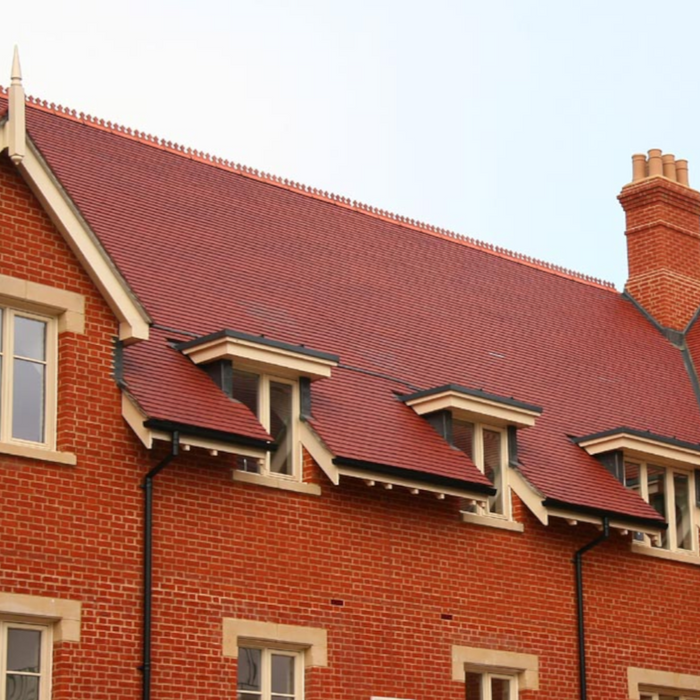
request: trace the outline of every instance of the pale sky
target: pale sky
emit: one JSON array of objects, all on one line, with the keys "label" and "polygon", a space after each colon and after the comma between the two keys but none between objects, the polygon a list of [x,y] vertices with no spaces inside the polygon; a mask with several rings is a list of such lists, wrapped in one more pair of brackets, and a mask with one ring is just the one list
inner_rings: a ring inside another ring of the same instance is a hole
[{"label": "pale sky", "polygon": [[698,87],[700,4],[693,0],[491,0],[373,0],[234,0],[85,2],[24,0],[4,5],[0,41],[0,83],[8,86],[13,45],[18,43],[27,93],[234,161],[614,282],[620,290],[627,275],[623,215],[615,196],[631,178],[631,154],[657,147],[689,160],[691,185],[700,186],[700,98]]}]

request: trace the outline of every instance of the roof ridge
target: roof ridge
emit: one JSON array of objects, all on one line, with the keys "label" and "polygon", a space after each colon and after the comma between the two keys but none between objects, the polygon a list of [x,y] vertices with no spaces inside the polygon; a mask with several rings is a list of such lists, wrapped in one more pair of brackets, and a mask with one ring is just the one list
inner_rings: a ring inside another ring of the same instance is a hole
[{"label": "roof ridge", "polygon": [[[340,195],[313,187],[216,156],[134,129],[32,96],[27,96],[27,103],[31,107],[175,154],[259,181],[359,212],[382,220],[448,240],[506,259],[568,279],[601,288],[616,291],[613,283],[582,273],[459,233],[398,214]],[[9,90],[0,84],[0,94],[7,96]]]}]

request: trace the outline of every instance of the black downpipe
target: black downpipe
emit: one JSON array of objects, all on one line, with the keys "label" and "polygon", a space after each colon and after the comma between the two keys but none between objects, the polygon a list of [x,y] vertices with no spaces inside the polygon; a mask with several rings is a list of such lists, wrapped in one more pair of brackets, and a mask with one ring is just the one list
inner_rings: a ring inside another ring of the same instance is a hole
[{"label": "black downpipe", "polygon": [[142,487],[144,491],[144,542],[143,573],[143,662],[141,667],[142,675],[142,700],[150,700],[151,694],[151,652],[152,630],[152,547],[153,525],[153,479],[158,474],[179,454],[179,434],[176,430],[172,435],[171,452],[163,458],[159,464],[154,467],[146,474]]},{"label": "black downpipe", "polygon": [[576,585],[578,630],[579,667],[580,683],[580,700],[587,700],[586,646],[585,641],[583,586],[582,558],[584,554],[595,547],[599,544],[608,539],[610,530],[609,525],[609,519],[606,515],[603,519],[603,532],[595,539],[584,546],[576,552],[574,557]]}]

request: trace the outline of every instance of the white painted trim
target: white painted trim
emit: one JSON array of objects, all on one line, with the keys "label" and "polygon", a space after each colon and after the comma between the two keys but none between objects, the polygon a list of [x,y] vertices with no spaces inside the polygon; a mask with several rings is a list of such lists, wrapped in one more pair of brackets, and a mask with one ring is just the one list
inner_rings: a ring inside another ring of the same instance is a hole
[{"label": "white painted trim", "polygon": [[196,364],[208,363],[217,360],[242,360],[244,364],[235,363],[237,367],[261,374],[269,374],[287,378],[296,378],[303,376],[315,379],[331,377],[331,368],[337,366],[337,362],[300,353],[288,349],[257,343],[251,340],[229,337],[224,337],[181,350]]},{"label": "white painted trim", "polygon": [[28,622],[54,622],[54,641],[80,641],[80,631],[82,607],[81,602],[73,600],[0,592],[0,616],[4,619],[22,620]]},{"label": "white painted trim", "polygon": [[247,472],[236,469],[233,469],[233,478],[234,481],[283,490],[309,495],[320,496],[322,492],[321,487],[317,484],[301,482],[280,476],[270,475],[264,475],[252,472]]},{"label": "white painted trim", "polygon": [[517,674],[520,688],[524,690],[539,690],[539,661],[537,655],[463,646],[452,645],[452,680],[464,683],[465,677],[465,670],[471,670],[481,672]]},{"label": "white painted trim", "polygon": [[299,429],[301,444],[309,453],[312,458],[334,485],[339,485],[340,476],[337,468],[332,461],[334,456],[322,440],[309,424],[302,420]]},{"label": "white painted trim", "polygon": [[628,692],[630,700],[640,700],[640,685],[642,690],[664,691],[670,693],[684,693],[689,691],[695,694],[700,692],[700,676],[632,667],[628,667],[627,671],[628,679]]},{"label": "white painted trim", "polygon": [[678,466],[687,468],[700,468],[700,452],[679,446],[665,444],[652,439],[624,433],[619,433],[613,435],[591,439],[577,444],[591,455],[595,455],[614,450],[623,450],[626,459],[639,460],[651,462],[660,466]]},{"label": "white painted trim", "polygon": [[128,343],[148,338],[150,318],[104,249],[96,236],[90,229],[31,140],[27,138],[27,151],[18,168],[50,217],[101,293],[120,322],[119,338]]},{"label": "white painted trim", "polygon": [[447,390],[441,393],[424,396],[406,401],[406,405],[412,408],[419,416],[442,410],[450,410],[457,417],[467,420],[496,425],[502,428],[508,425],[523,427],[533,426],[540,413],[538,412],[502,403],[482,397],[464,394],[453,390]]},{"label": "white painted trim", "polygon": [[461,516],[462,522],[475,525],[488,527],[516,532],[524,532],[524,525],[517,521],[496,515],[480,515],[480,514],[461,511]]},{"label": "white painted trim", "polygon": [[310,667],[328,667],[328,646],[327,631],[321,628],[290,625],[253,620],[230,618],[224,617],[223,622],[223,631],[222,650],[225,657],[237,659],[239,646],[245,646],[246,642],[261,643],[271,646],[280,645],[285,648],[305,651],[305,666]]},{"label": "white painted trim", "polygon": [[523,475],[517,468],[508,467],[508,483],[512,489],[524,504],[543,525],[548,525],[549,521],[549,514],[547,508],[543,505],[544,495],[535,488]]},{"label": "white painted trim", "polygon": [[62,452],[38,446],[33,446],[27,443],[20,444],[16,443],[0,442],[0,453],[20,457],[55,463],[74,467],[77,463],[77,458],[75,454],[66,452]]}]

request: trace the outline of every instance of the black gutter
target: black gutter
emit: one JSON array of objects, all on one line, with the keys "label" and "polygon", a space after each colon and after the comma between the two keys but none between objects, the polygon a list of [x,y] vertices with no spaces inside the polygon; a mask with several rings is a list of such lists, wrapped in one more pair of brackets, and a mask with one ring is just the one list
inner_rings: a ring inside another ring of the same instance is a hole
[{"label": "black gutter", "polygon": [[656,518],[649,518],[638,516],[634,516],[589,506],[574,504],[556,499],[550,498],[546,498],[543,502],[544,508],[560,508],[563,510],[570,511],[574,516],[577,512],[583,515],[590,515],[604,519],[614,518],[619,520],[631,529],[634,529],[634,525],[651,527],[660,531],[664,531],[669,527],[660,515]]},{"label": "black gutter", "polygon": [[496,494],[497,490],[491,486],[460,479],[406,469],[394,466],[339,456],[333,459],[333,463],[337,466],[346,466],[369,472],[367,477],[371,479],[371,472],[383,474],[446,487],[487,494],[492,496]]},{"label": "black gutter", "polygon": [[578,550],[574,556],[577,605],[578,635],[579,667],[580,685],[580,700],[587,700],[587,683],[585,633],[584,616],[583,585],[582,558],[584,554],[609,538],[609,520],[607,516],[603,518],[603,532],[596,538]]},{"label": "black gutter", "polygon": [[230,432],[207,428],[164,419],[149,418],[143,424],[146,428],[160,430],[171,433],[176,432],[221,442],[260,448],[265,451],[277,449],[277,444],[270,440],[243,435]]},{"label": "black gutter", "polygon": [[140,668],[142,672],[142,700],[150,700],[151,694],[151,675],[152,665],[151,661],[152,635],[152,563],[153,509],[153,479],[179,455],[179,435],[178,431],[173,431],[170,452],[154,467],[146,474],[142,487],[144,491],[144,546],[143,569],[143,662]]}]

